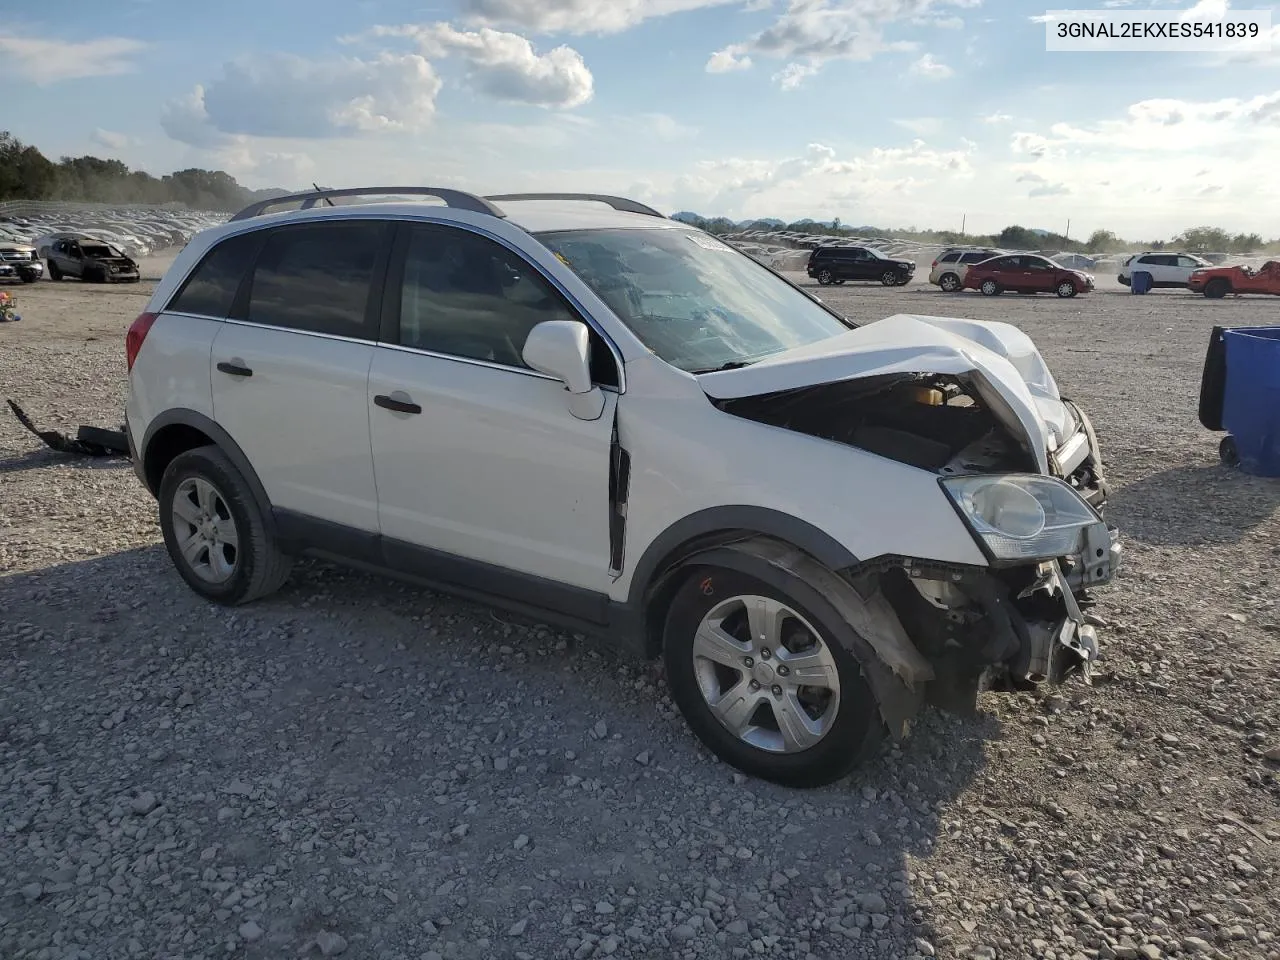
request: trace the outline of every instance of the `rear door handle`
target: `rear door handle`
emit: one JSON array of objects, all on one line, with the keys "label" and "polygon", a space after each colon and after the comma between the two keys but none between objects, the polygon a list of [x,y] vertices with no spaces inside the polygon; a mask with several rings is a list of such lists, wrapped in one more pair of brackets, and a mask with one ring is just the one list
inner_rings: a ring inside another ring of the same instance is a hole
[{"label": "rear door handle", "polygon": [[241,364],[233,362],[218,362],[216,366],[217,370],[224,373],[235,376],[246,377],[252,376],[253,372],[250,368],[246,367]]},{"label": "rear door handle", "polygon": [[392,411],[409,414],[421,414],[422,410],[421,406],[415,403],[394,399],[390,396],[386,395],[375,395],[374,400],[375,405]]}]

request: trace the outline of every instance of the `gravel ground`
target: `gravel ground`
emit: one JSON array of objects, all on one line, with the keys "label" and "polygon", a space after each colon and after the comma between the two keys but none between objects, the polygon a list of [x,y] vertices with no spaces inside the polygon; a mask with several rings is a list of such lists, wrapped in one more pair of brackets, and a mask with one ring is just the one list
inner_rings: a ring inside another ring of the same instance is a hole
[{"label": "gravel ground", "polygon": [[[0,410],[0,863],[0,957],[11,958],[379,957],[402,958],[1019,958],[1280,957],[1280,655],[1280,483],[1227,472],[1194,413],[1204,347],[1213,322],[1269,323],[1280,303],[1255,298],[1213,302],[1165,290],[1135,301],[1104,281],[1100,292],[1076,298],[944,296],[921,281],[901,290],[851,284],[821,293],[859,320],[906,312],[1013,321],[1036,338],[1066,393],[1085,403],[1099,430],[1116,490],[1111,513],[1126,535],[1127,567],[1096,609],[1105,658],[1101,677],[1037,695],[984,695],[976,720],[926,714],[911,739],[841,784],[798,792],[738,777],[696,745],[649,666],[625,660],[601,644],[453,599],[306,562],[277,597],[233,612],[200,602],[179,580],[161,546],[154,505],[123,462],[74,460],[47,451]],[[16,398],[43,427],[118,423],[124,395],[123,334],[164,263],[154,261],[141,285],[120,288],[47,283],[17,289],[25,320],[0,327],[0,395]]]}]

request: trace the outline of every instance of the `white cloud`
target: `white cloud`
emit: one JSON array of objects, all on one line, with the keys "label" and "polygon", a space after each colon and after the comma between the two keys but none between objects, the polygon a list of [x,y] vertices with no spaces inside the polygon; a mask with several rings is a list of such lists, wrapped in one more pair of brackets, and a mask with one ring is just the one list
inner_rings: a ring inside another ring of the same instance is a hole
[{"label": "white cloud", "polygon": [[97,145],[115,151],[123,150],[134,142],[133,138],[121,133],[100,128],[96,128],[90,135],[90,140]]},{"label": "white cloud", "polygon": [[954,70],[944,63],[938,60],[931,54],[926,53],[913,63],[910,68],[911,73],[926,79],[935,80],[946,79],[954,75]]},{"label": "white cloud", "polygon": [[473,23],[490,26],[510,27],[536,34],[602,34],[622,32],[646,20],[709,7],[728,5],[739,0],[463,0],[462,13]]},{"label": "white cloud", "polygon": [[366,133],[422,129],[432,120],[441,83],[429,61],[419,55],[384,53],[372,59],[345,58],[310,60],[290,54],[257,55],[224,63],[223,76],[166,105],[161,123],[170,137],[198,146],[212,146],[224,141],[228,135],[300,138],[322,138]]},{"label": "white cloud", "polygon": [[134,72],[136,56],[148,46],[139,40],[117,37],[103,37],[81,42],[39,38],[0,32],[0,72],[43,85],[69,80],[119,75]]},{"label": "white cloud", "polygon": [[1009,122],[1014,119],[1011,115],[997,112],[991,114],[982,116],[981,121],[986,124],[1000,124]]},{"label": "white cloud", "polygon": [[802,86],[805,80],[819,72],[820,66],[815,63],[793,63],[788,64],[780,71],[774,74],[771,79],[778,84],[781,89],[785,91],[795,90]]},{"label": "white cloud", "polygon": [[[915,51],[915,42],[888,40],[884,34],[885,28],[898,22],[918,22],[944,8],[964,8],[976,6],[981,0],[788,0],[787,8],[772,25],[744,41],[731,44],[713,53],[707,64],[708,72],[722,72],[731,66],[745,67],[756,57],[784,60],[791,69],[784,68],[774,77],[780,84],[793,83],[798,71],[807,76],[818,71],[825,62],[837,59],[867,61],[882,53]],[[936,71],[949,69],[927,57],[924,66]]]},{"label": "white cloud", "polygon": [[530,41],[519,35],[483,27],[474,32],[460,31],[445,22],[426,25],[409,25],[398,27],[375,27],[369,34],[375,36],[399,36],[413,39],[427,58],[441,59],[457,54],[465,63],[466,82],[477,91],[502,101],[560,108],[573,108],[588,102],[593,96],[593,77],[579,53],[568,46],[559,46],[543,54],[536,53]]}]

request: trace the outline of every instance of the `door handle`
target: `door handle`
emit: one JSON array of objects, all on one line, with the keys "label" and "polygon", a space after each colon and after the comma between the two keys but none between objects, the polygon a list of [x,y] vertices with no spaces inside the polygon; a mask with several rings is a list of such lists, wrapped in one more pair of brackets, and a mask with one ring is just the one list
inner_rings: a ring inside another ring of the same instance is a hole
[{"label": "door handle", "polygon": [[252,376],[253,370],[236,362],[218,362],[216,366],[217,370],[224,373],[235,376],[246,377]]},{"label": "door handle", "polygon": [[421,406],[415,403],[394,399],[387,395],[375,395],[374,402],[379,407],[397,412],[409,414],[421,414],[422,410]]}]

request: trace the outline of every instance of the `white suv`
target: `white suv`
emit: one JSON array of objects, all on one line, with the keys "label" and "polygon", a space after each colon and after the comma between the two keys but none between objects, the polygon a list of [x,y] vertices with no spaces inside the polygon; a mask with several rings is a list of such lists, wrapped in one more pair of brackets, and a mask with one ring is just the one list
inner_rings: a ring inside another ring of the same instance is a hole
[{"label": "white suv", "polygon": [[1121,266],[1117,279],[1122,285],[1131,286],[1132,274],[1136,271],[1146,271],[1152,275],[1152,286],[1156,288],[1187,287],[1190,276],[1194,271],[1213,266],[1209,262],[1199,257],[1187,253],[1147,252],[1129,257]]},{"label": "white suv", "polygon": [[[138,475],[157,499],[164,541],[181,576],[202,598],[233,605],[265,596],[285,583],[292,557],[307,555],[358,565],[608,637],[646,657],[663,657],[672,695],[699,738],[737,769],[789,785],[819,785],[844,775],[888,732],[900,737],[922,702],[970,708],[979,687],[1057,678],[1097,657],[1096,637],[1081,612],[1089,587],[1111,580],[1120,548],[1100,512],[1107,491],[1090,422],[1060,392],[1030,339],[1010,325],[902,314],[860,327],[743,253],[633,201],[590,195],[474,196],[440,188],[321,191],[261,202],[195,237],[178,257],[127,334],[129,440]],[[317,206],[327,200],[391,194],[416,200]]]},{"label": "white suv", "polygon": [[1005,253],[1005,251],[991,248],[948,248],[933,261],[928,279],[930,283],[940,287],[944,292],[961,292],[963,288],[963,279],[969,267]]}]

